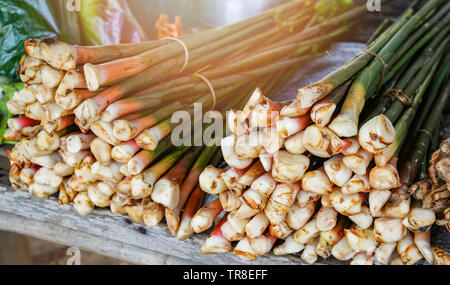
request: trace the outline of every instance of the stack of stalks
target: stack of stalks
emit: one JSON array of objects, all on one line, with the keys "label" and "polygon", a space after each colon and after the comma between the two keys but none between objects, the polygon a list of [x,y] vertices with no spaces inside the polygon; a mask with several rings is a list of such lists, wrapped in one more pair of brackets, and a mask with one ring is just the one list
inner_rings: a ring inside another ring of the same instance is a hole
[{"label": "stack of stalks", "polygon": [[[203,202],[203,193],[198,186],[199,175],[208,164],[217,166],[223,156],[215,144],[205,145],[187,137],[180,146],[171,139],[178,125],[170,117],[177,111],[185,111],[190,115],[198,115],[194,103],[201,103],[204,111],[216,108],[222,117],[228,108],[241,108],[252,90],[259,86],[268,94],[273,94],[305,60],[321,55],[330,42],[350,27],[364,11],[366,7],[342,7],[339,0],[330,6],[318,1],[295,0],[240,23],[178,38],[114,46],[80,47],[52,40],[30,40],[25,43],[27,54],[20,62],[18,74],[26,86],[7,103],[9,111],[18,116],[9,121],[5,139],[18,142],[8,155],[11,162],[10,179],[15,189],[23,189],[40,198],[46,198],[57,193],[60,205],[72,203],[79,214],[88,215],[95,207],[108,208],[115,214],[128,214],[133,221],[153,227],[165,217],[172,233],[181,239],[189,237],[193,232],[189,221]],[[216,134],[219,141],[223,134]],[[327,7],[319,11],[317,7]]]},{"label": "stack of stalks", "polygon": [[[192,219],[191,226],[197,233],[212,227],[215,218],[222,217],[201,248],[202,254],[231,252],[250,262],[272,250],[275,255],[296,254],[302,251],[301,258],[308,263],[315,263],[319,256],[325,259],[331,256],[351,264],[414,264],[423,258],[431,264],[449,264],[450,256],[445,251],[430,246],[430,229],[436,220],[436,214],[449,207],[448,191],[434,192],[432,207],[412,194],[407,188],[416,180],[422,165],[427,163],[429,151],[439,127],[439,121],[450,92],[450,58],[449,54],[450,6],[449,1],[429,0],[420,7],[415,3],[389,27],[378,29],[378,33],[362,52],[337,70],[315,83],[300,89],[294,102],[273,102],[258,88],[251,96],[242,110],[231,110],[226,123],[232,134],[222,140],[222,154],[229,168],[224,170],[209,165],[202,173],[199,180],[202,191],[218,195],[217,200],[199,210]],[[440,167],[447,167],[441,174],[448,175],[448,165],[443,162]],[[233,250],[232,242],[237,242]]]}]

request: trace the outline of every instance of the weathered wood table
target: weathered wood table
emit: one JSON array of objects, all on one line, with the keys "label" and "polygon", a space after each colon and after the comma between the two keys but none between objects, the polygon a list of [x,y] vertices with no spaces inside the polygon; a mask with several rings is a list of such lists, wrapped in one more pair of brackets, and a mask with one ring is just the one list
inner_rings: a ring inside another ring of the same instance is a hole
[{"label": "weathered wood table", "polygon": [[[217,255],[201,255],[199,250],[207,234],[194,235],[189,240],[179,241],[171,235],[166,225],[162,223],[154,228],[150,229],[134,223],[125,216],[115,216],[109,210],[97,209],[90,215],[86,217],[80,217],[71,205],[57,206],[57,199],[53,197],[47,200],[41,200],[23,191],[15,191],[9,186],[8,177],[9,164],[2,149],[0,156],[0,229],[31,236],[66,245],[87,249],[108,256],[136,264],[247,264],[232,253]],[[294,98],[297,88],[317,80],[329,71],[333,70],[352,57],[365,46],[361,43],[341,42],[333,46],[324,57],[313,62],[306,64],[275,97],[281,100]],[[382,16],[372,14],[366,18],[353,36],[363,42],[376,27]],[[259,258],[251,264],[304,264],[297,256],[276,256],[270,254]],[[450,246],[445,231],[438,230],[433,235],[433,244],[440,246],[448,250]],[[398,3],[386,8],[386,15],[397,15],[408,1],[394,1]],[[333,259],[328,259],[317,264],[338,264],[339,262]],[[444,132],[449,133],[448,124]]]}]

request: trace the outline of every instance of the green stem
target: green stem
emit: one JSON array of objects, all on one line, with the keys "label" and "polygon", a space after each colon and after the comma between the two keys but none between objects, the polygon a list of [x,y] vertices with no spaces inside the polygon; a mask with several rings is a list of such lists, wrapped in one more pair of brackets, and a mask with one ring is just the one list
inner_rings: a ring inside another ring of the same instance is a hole
[{"label": "green stem", "polygon": [[[245,46],[255,44],[255,39],[262,38],[261,34],[268,30],[268,25],[274,26],[274,19],[270,17],[276,11],[283,13],[287,12],[294,7],[302,3],[304,1],[295,1],[264,13],[247,21],[201,33],[179,37],[188,47],[190,51],[190,55],[189,68],[196,66],[196,61],[206,58],[210,59],[207,63],[213,62],[224,56],[229,49],[238,49],[238,45]],[[153,49],[137,57],[148,59],[147,68],[99,94],[96,98],[97,103],[101,108],[106,102],[111,103],[134,91],[157,82],[165,78],[169,78],[173,75],[177,74],[184,64],[185,58],[184,50],[180,44],[171,42],[163,47]],[[273,34],[279,30],[275,27],[270,29]]]},{"label": "green stem", "polygon": [[305,28],[304,30],[297,34],[280,42],[280,44],[286,44],[298,42],[314,37],[324,32],[328,31],[328,29],[345,25],[352,21],[362,14],[367,12],[367,8],[363,4],[363,6],[356,7],[335,17],[329,19],[325,21],[310,27]]},{"label": "green stem", "polygon": [[379,154],[375,155],[376,160],[382,158],[384,163],[386,163],[394,156],[398,156],[399,152],[403,145],[407,136],[410,127],[417,113],[417,109],[420,105],[424,95],[425,95],[431,82],[439,67],[440,61],[441,60],[437,60],[430,71],[417,91],[413,101],[413,105],[405,110],[401,115],[395,125],[396,137],[393,143],[390,145]]},{"label": "green stem", "polygon": [[149,165],[150,164],[161,155],[168,150],[173,147],[172,143],[171,142],[170,137],[165,137],[157,147],[156,149],[152,151],[146,150],[142,150],[136,155],[141,156],[145,156],[148,161]]},{"label": "green stem", "polygon": [[214,155],[210,162],[210,166],[211,165],[215,167],[218,167],[223,158],[222,152],[221,149],[218,149]]},{"label": "green stem", "polygon": [[[437,19],[440,20],[438,24],[433,26],[431,30],[427,30],[425,35],[418,33],[421,36],[411,42],[415,44],[414,46],[404,45],[394,56],[391,60],[388,66],[392,66],[387,73],[384,78],[383,83],[389,81],[402,67],[406,65],[409,60],[426,44],[432,39],[436,44],[440,42],[433,39],[439,38],[442,40],[448,32],[450,28],[448,24],[450,21],[450,15],[448,15],[443,19]],[[409,47],[405,50],[404,47]],[[439,33],[437,37],[434,36]],[[424,24],[428,26],[428,23]],[[371,92],[375,92],[372,89]]]},{"label": "green stem", "polygon": [[190,151],[183,155],[183,157],[162,177],[177,182],[177,184],[181,184],[193,165],[196,161],[198,156],[199,156],[203,149],[203,147],[194,147]]},{"label": "green stem", "polygon": [[400,71],[397,72],[394,77],[389,80],[383,87],[379,94],[383,96],[372,96],[366,103],[361,115],[360,120],[362,122],[361,125],[363,125],[370,119],[376,116],[385,112],[394,99],[389,93],[394,89],[396,89],[396,86],[401,78],[405,74],[407,69],[410,65],[410,63],[403,65]]},{"label": "green stem", "polygon": [[345,97],[353,81],[353,77],[346,82],[341,85],[331,92],[323,101],[334,103],[338,104],[342,102],[342,101]]},{"label": "green stem", "polygon": [[419,166],[419,170],[418,179],[420,181],[424,180],[429,179],[429,175],[428,170],[429,166],[429,162],[434,151],[438,148],[439,144],[439,130],[440,122],[436,127],[436,128],[433,134],[433,139],[430,144],[427,155],[422,160]]},{"label": "green stem", "polygon": [[[211,69],[204,72],[203,75],[209,79],[210,79],[246,70],[274,62],[280,59],[290,58],[299,56],[310,50],[314,46],[330,40],[341,34],[349,28],[344,26],[329,34],[307,40],[303,42],[290,44],[281,46],[276,46],[272,49],[260,52],[258,52],[243,59],[233,61],[228,64],[222,65]],[[298,49],[302,49],[301,53],[296,52]]]},{"label": "green stem", "polygon": [[448,3],[437,12],[433,17],[421,25],[413,35],[405,42],[394,56],[393,55],[392,61],[395,63],[407,52],[411,50],[411,47],[415,46],[422,39],[424,35],[429,38],[431,38],[444,27],[445,27],[449,20],[450,16],[448,13],[450,10],[450,3]]},{"label": "green stem", "polygon": [[[392,96],[388,94],[394,90],[404,91],[414,79],[416,75],[426,64],[430,62],[430,58],[435,54],[437,49],[446,35],[448,31],[442,31],[439,35],[434,38],[421,53],[418,58],[409,65],[404,65],[401,71],[397,72],[394,76],[400,76],[398,80],[394,79],[395,83],[394,88],[386,88],[387,90],[379,100],[374,108],[368,109],[366,110],[371,110],[369,115],[364,115],[364,122],[365,122],[378,115],[386,112],[386,111],[396,99]],[[422,79],[417,78],[416,83],[420,83]],[[403,74],[402,70],[407,67],[407,69]],[[423,72],[422,74],[423,78],[427,75]],[[411,91],[415,89],[410,88]]]},{"label": "green stem", "polygon": [[[387,63],[395,54],[404,42],[414,31],[418,24],[428,13],[442,2],[441,0],[430,0],[421,9],[408,20],[405,24],[380,51],[378,55]],[[368,88],[374,83],[378,84],[380,82],[381,72],[383,69],[383,65],[380,60],[374,59],[366,69],[364,69],[355,81],[353,85],[363,87],[364,91],[367,92]],[[374,93],[368,93],[364,94],[366,99],[371,97]]]},{"label": "green stem", "polygon": [[199,177],[201,173],[206,167],[212,159],[218,148],[217,146],[212,146],[204,149],[203,151],[197,158],[182,184],[180,190],[180,199],[179,204],[175,212],[178,214],[184,206],[190,195],[198,183]]},{"label": "green stem", "polygon": [[[415,119],[408,136],[413,137],[417,135],[419,130],[423,125],[432,110],[431,109],[434,105],[436,98],[440,93],[441,89],[443,88],[444,80],[449,76],[450,72],[450,54],[447,54],[442,63],[433,80],[433,84],[427,94],[427,99],[420,108],[420,112]],[[408,157],[411,148],[415,141],[416,140],[407,140],[402,148],[402,152],[401,161]]]},{"label": "green stem", "polygon": [[[182,158],[184,154],[192,148],[191,146],[180,146],[172,152],[168,154],[162,159],[148,169],[143,172],[144,177],[144,181],[151,184],[158,180],[162,176],[173,166]],[[146,181],[146,177],[151,177],[152,181]]]}]

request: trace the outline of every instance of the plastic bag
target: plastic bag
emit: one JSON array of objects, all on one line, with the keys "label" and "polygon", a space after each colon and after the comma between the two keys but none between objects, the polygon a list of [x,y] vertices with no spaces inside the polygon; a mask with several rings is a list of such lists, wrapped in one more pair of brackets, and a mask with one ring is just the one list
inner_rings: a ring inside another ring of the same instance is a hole
[{"label": "plastic bag", "polygon": [[25,40],[31,37],[41,39],[51,37],[56,37],[58,33],[57,27],[51,12],[45,0],[0,0],[0,74],[12,78],[16,78],[15,71],[20,59],[25,52],[23,46]]},{"label": "plastic bag", "polygon": [[78,12],[72,10],[68,8],[68,0],[47,0],[47,4],[48,3],[58,27],[59,33],[59,40],[72,44],[82,45],[82,41],[81,30],[79,24],[79,19]]}]

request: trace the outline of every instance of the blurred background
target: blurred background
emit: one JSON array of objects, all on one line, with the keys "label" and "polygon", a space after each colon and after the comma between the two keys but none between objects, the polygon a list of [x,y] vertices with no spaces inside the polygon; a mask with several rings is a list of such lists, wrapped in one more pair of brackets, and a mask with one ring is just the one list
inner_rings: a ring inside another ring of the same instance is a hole
[{"label": "blurred background", "polygon": [[[0,0],[0,91],[7,88],[3,85],[15,81],[15,67],[23,52],[22,43],[29,37],[39,38],[56,37],[75,44],[91,45],[133,42],[186,33],[194,33],[202,30],[233,23],[257,14],[288,0],[135,0],[71,0],[79,11],[67,11],[68,0]],[[67,246],[60,245],[34,238],[7,232],[0,231],[0,264],[66,264],[70,257]],[[409,4],[408,0],[389,1],[382,6],[382,13],[369,13],[360,23],[342,37],[340,41],[353,42],[365,42],[384,17],[395,17]],[[106,257],[81,249],[81,264],[127,264],[126,262]],[[8,169],[6,157],[1,157],[2,169]],[[7,183],[7,172],[2,172],[0,176],[3,183]],[[366,4],[365,0],[353,0],[358,4]],[[154,27],[159,20],[161,30]],[[2,92],[2,96],[7,96],[8,92]],[[334,1],[348,1],[346,0],[330,0]]]}]

